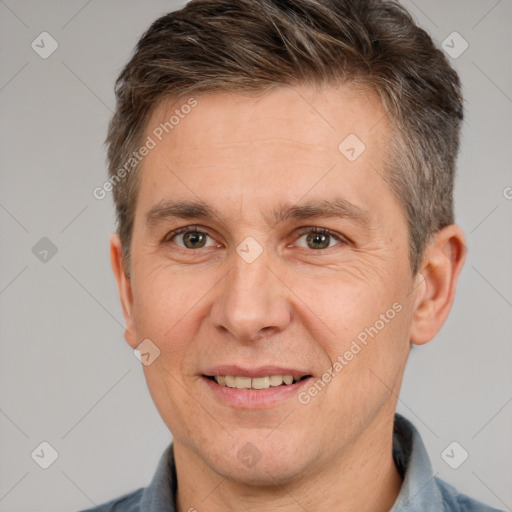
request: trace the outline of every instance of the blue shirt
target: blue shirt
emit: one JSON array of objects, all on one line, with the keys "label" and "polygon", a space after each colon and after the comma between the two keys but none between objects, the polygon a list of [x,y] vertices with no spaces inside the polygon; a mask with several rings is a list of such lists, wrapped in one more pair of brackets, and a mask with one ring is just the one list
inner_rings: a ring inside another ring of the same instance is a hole
[{"label": "blue shirt", "polygon": [[[403,479],[401,490],[390,512],[502,512],[458,492],[453,486],[434,476],[430,461],[419,433],[412,423],[395,413],[393,439],[393,457],[398,470]],[[137,490],[105,504],[82,512],[149,512],[175,512],[176,480],[176,471],[172,447],[172,443],[165,451],[160,460],[155,474],[149,486]]]}]

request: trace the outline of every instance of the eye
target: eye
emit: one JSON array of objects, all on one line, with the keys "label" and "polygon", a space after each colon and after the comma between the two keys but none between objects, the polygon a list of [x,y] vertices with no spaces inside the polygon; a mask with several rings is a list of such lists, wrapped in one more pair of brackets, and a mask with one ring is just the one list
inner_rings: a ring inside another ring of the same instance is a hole
[{"label": "eye", "polygon": [[[196,250],[211,247],[219,246],[208,233],[195,226],[186,226],[170,233],[164,238],[164,243],[172,242],[179,247],[190,250]],[[347,243],[345,239],[340,235],[325,228],[317,227],[307,227],[300,230],[300,235],[295,244],[299,247],[315,250],[323,250]],[[303,237],[305,242],[298,243]]]},{"label": "eye", "polygon": [[301,236],[297,239],[299,240],[305,237],[305,245],[298,244],[299,247],[316,250],[327,249],[337,245],[344,244],[345,240],[340,236],[325,228],[315,227],[311,227],[307,228],[303,228],[301,231]]},{"label": "eye", "polygon": [[212,239],[210,245],[207,245],[207,239],[212,237],[205,232],[193,226],[186,226],[188,227],[181,228],[172,232],[167,235],[164,241],[167,242],[172,242],[182,248],[191,250],[200,249],[207,247],[216,246],[216,242]]}]

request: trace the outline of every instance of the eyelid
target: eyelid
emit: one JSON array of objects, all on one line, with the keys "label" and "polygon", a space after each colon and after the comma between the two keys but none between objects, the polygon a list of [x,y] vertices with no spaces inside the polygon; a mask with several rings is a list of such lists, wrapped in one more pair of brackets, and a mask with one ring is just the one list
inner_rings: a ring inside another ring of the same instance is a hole
[{"label": "eyelid", "polygon": [[305,234],[312,233],[318,233],[327,235],[335,239],[339,243],[335,246],[320,250],[312,250],[318,253],[331,249],[340,245],[344,245],[349,243],[348,239],[342,235],[327,228],[316,226],[307,226],[298,229],[298,234],[297,238],[299,238]]},{"label": "eyelid", "polygon": [[[196,225],[187,225],[176,229],[170,232],[165,235],[162,241],[163,244],[170,243],[173,238],[180,235],[184,234],[188,232],[198,232],[206,235],[214,241],[214,237],[210,234],[208,230],[200,226]],[[192,249],[183,248],[178,245],[179,248],[189,251],[192,251]]]},{"label": "eyelid", "polygon": [[168,241],[178,234],[183,234],[184,232],[191,231],[201,231],[202,233],[203,229],[199,227],[201,226],[192,225],[188,225],[176,229],[169,232],[164,236],[163,241]]}]

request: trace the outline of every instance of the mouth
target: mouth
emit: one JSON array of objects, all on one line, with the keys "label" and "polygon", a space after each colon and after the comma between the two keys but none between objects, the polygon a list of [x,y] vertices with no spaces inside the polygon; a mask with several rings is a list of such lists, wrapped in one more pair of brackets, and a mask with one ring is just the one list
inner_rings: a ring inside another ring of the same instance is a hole
[{"label": "mouth", "polygon": [[225,375],[202,375],[206,378],[222,387],[233,388],[240,390],[265,390],[270,388],[274,388],[292,385],[312,377],[311,375],[294,376],[285,374],[286,375],[270,375],[257,377]]},{"label": "mouth", "polygon": [[220,365],[214,367],[204,368],[200,375],[203,382],[211,395],[220,405],[238,409],[266,409],[280,406],[287,400],[293,399],[302,388],[313,378],[313,374],[304,369],[281,366],[269,365],[254,367],[235,365]]}]

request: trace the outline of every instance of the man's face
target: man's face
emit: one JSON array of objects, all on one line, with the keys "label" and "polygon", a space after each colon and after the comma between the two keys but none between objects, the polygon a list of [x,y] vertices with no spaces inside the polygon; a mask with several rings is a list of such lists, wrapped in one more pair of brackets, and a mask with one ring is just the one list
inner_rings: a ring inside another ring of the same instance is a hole
[{"label": "man's face", "polygon": [[[160,356],[144,369],[151,396],[177,444],[222,476],[253,482],[271,483],[314,472],[354,449],[376,440],[375,435],[390,424],[409,348],[414,298],[406,217],[383,176],[392,131],[377,97],[345,87],[318,90],[281,88],[259,96],[218,93],[196,97],[198,104],[158,142],[153,130],[170,119],[180,105],[160,104],[149,121],[144,140],[150,135],[157,143],[142,162],[131,249],[131,271],[127,339],[133,348],[148,338],[160,349]],[[278,375],[310,376],[293,384],[258,390],[225,387],[211,379],[218,375],[261,379],[236,379],[237,385],[262,387],[279,381]],[[215,215],[190,208],[176,208],[176,203],[204,202]],[[339,209],[314,216],[317,209],[332,203]],[[188,226],[190,233],[171,234]],[[314,228],[326,229],[328,233],[315,233]]]}]

